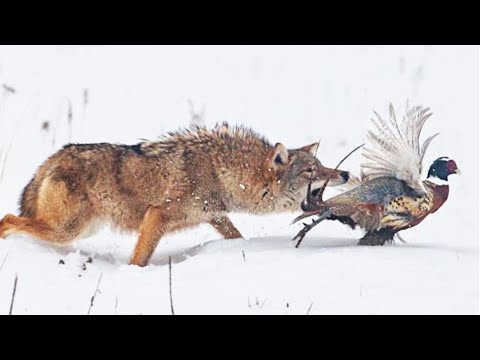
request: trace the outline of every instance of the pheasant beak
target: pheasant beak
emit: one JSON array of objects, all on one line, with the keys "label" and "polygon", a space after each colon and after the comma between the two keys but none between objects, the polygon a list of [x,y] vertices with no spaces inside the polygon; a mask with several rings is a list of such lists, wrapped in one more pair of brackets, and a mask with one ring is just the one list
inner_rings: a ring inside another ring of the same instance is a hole
[{"label": "pheasant beak", "polygon": [[461,175],[461,173],[460,169],[457,168],[454,173],[458,175]]}]

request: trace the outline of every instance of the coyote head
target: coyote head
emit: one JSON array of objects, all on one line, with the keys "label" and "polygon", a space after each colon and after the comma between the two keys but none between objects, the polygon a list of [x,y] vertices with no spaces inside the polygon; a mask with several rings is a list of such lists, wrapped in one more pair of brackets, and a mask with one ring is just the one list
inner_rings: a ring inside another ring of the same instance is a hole
[{"label": "coyote head", "polygon": [[329,185],[336,186],[345,184],[349,178],[349,173],[345,171],[331,169],[323,166],[315,156],[319,144],[317,143],[293,150],[289,150],[282,144],[278,143],[275,147],[274,154],[270,160],[272,169],[276,172],[277,183],[279,185],[277,198],[279,202],[280,207],[285,209],[290,208],[294,211],[302,202],[309,183],[312,179],[313,188],[318,188],[328,179],[330,179]]}]

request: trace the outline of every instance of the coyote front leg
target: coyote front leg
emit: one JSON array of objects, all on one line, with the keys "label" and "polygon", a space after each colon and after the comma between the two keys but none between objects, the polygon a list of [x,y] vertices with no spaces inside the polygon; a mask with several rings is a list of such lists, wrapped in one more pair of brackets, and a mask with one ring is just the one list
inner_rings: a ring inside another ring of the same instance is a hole
[{"label": "coyote front leg", "polygon": [[221,216],[223,217],[219,217],[212,219],[209,223],[226,239],[234,239],[243,238],[242,234],[239,231],[233,224],[230,219],[226,216]]},{"label": "coyote front leg", "polygon": [[147,265],[151,258],[161,238],[166,231],[165,219],[162,219],[162,210],[156,207],[150,207],[147,211],[139,230],[139,236],[130,264],[143,267]]},{"label": "coyote front leg", "polygon": [[142,267],[147,266],[157,246],[161,239],[165,234],[174,232],[179,230],[183,230],[200,224],[201,220],[195,218],[187,215],[179,209],[171,210],[166,210],[159,207],[151,206],[147,211],[140,226],[138,239],[130,264]]}]

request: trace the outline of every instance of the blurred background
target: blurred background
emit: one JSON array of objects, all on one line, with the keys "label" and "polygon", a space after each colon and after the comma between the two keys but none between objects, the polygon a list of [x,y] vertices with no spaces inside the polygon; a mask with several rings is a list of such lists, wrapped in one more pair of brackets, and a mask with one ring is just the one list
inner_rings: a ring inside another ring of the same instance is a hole
[{"label": "blurred background", "polygon": [[[460,211],[472,230],[478,221],[478,191],[478,102],[478,47],[397,46],[82,46],[0,46],[0,211],[4,213],[15,208],[18,196],[38,165],[48,156],[68,142],[108,142],[133,144],[142,139],[154,139],[168,131],[187,126],[193,122],[210,126],[222,121],[250,126],[269,138],[271,142],[282,142],[292,148],[323,139],[318,155],[324,164],[331,167],[352,148],[363,142],[373,109],[385,115],[389,101],[402,110],[407,102],[431,107],[435,115],[425,126],[424,135],[441,132],[441,136],[434,141],[425,160],[426,171],[433,160],[441,156],[449,156],[457,161],[465,175],[453,185],[469,202],[457,196],[448,207],[452,213]],[[361,156],[355,154],[344,166],[357,174]],[[252,237],[260,230],[255,228],[251,232]]]}]

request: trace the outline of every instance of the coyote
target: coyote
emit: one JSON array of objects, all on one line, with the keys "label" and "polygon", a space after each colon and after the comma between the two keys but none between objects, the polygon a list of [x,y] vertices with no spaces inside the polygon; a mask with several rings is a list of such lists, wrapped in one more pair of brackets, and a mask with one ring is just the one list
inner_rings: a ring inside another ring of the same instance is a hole
[{"label": "coyote", "polygon": [[136,145],[94,144],[69,144],[45,161],[24,190],[20,200],[20,216],[6,215],[0,222],[0,239],[15,233],[27,234],[54,245],[67,245],[76,239],[93,234],[98,223],[110,223],[115,229],[138,232],[139,237],[130,263],[139,266],[146,266],[163,235],[209,222],[225,239],[243,238],[227,216],[228,212],[243,212],[261,214],[300,210],[310,179],[318,187],[329,177],[332,185],[342,185],[349,179],[349,173],[324,167],[315,157],[318,143],[290,151],[280,143],[274,146],[253,131],[243,127],[230,127],[225,123],[210,130],[201,126],[171,133],[157,141],[140,143]]}]

